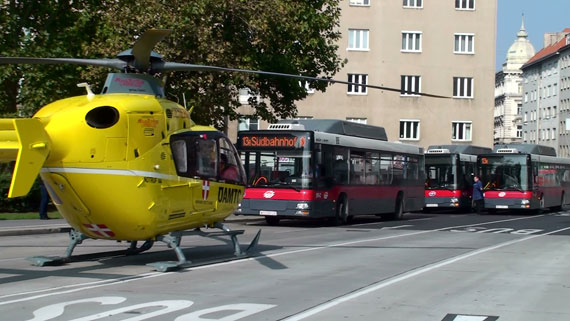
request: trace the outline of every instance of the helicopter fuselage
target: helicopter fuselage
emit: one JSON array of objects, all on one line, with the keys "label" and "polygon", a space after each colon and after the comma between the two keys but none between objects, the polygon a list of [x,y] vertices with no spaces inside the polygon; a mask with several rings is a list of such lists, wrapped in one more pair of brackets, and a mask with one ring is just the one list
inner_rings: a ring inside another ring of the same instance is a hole
[{"label": "helicopter fuselage", "polygon": [[[56,207],[73,228],[93,238],[124,240],[147,240],[168,232],[195,228],[221,221],[233,212],[243,196],[244,186],[237,181],[232,182],[222,179],[216,171],[217,164],[210,164],[214,172],[205,174],[197,172],[180,174],[180,169],[193,165],[194,155],[186,154],[186,164],[182,164],[180,156],[175,162],[170,142],[173,137],[190,137],[200,139],[226,139],[223,134],[210,127],[195,125],[191,120],[188,112],[181,106],[171,101],[151,95],[118,93],[112,94],[79,96],[56,101],[39,110],[33,117],[40,120],[51,141],[51,148],[40,174]],[[214,155],[209,160],[216,163],[218,158]]]}]

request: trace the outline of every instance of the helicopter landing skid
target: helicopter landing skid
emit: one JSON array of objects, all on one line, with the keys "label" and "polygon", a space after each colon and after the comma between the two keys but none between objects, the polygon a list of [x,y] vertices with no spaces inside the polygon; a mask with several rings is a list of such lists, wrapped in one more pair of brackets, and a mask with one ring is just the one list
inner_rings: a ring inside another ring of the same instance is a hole
[{"label": "helicopter landing skid", "polygon": [[241,249],[241,247],[237,238],[237,235],[243,234],[245,230],[233,230],[221,223],[216,223],[213,227],[221,229],[221,231],[205,232],[199,229],[188,231],[177,231],[164,235],[158,236],[156,240],[166,243],[169,247],[174,249],[178,259],[178,262],[174,261],[167,261],[150,263],[146,265],[154,267],[158,272],[166,272],[182,268],[191,264],[191,261],[187,260],[180,246],[182,236],[191,235],[197,235],[207,237],[230,236],[234,247],[234,255],[237,257],[244,257],[257,245],[260,235],[261,230],[260,229],[244,253]]},{"label": "helicopter landing skid", "polygon": [[71,256],[73,251],[76,246],[80,244],[89,237],[84,234],[73,229],[70,229],[69,234],[70,242],[66,251],[65,257],[53,256],[41,256],[27,257],[26,260],[31,261],[33,265],[42,267],[49,265],[51,266],[60,265],[68,261]]}]

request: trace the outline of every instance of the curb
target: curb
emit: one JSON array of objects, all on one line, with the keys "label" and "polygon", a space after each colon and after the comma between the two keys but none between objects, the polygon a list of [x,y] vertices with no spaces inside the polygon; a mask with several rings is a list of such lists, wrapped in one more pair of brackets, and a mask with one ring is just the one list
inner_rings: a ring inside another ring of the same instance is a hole
[{"label": "curb", "polygon": [[0,230],[0,236],[12,236],[33,235],[39,234],[62,233],[67,233],[73,228],[69,227],[52,227],[48,228],[32,228],[5,230]]}]

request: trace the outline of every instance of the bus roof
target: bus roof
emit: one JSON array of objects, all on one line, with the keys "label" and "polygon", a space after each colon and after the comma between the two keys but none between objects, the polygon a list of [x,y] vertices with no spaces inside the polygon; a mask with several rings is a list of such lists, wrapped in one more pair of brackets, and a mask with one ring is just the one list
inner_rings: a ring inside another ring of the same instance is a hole
[{"label": "bus roof", "polygon": [[[380,140],[384,141],[388,140],[385,129],[382,127],[363,124],[343,120],[325,119],[308,119],[304,120],[281,120],[276,124],[270,125],[268,129],[289,129],[315,131],[343,135]],[[288,128],[286,126],[282,126],[287,124],[292,125]]]},{"label": "bus roof", "polygon": [[506,154],[510,153],[531,154],[539,155],[550,156],[556,157],[556,152],[555,148],[548,146],[532,144],[499,144],[495,146],[493,152],[496,153]]},{"label": "bus roof", "polygon": [[427,154],[450,153],[476,155],[490,153],[493,151],[491,148],[472,145],[465,145],[453,144],[451,145],[431,145],[428,147]]}]

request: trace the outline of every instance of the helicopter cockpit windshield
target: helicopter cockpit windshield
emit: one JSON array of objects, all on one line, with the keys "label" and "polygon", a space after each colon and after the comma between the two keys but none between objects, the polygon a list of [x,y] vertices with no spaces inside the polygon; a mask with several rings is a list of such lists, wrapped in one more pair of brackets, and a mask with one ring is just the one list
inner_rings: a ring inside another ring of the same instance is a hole
[{"label": "helicopter cockpit windshield", "polygon": [[222,134],[218,132],[187,132],[171,136],[171,148],[178,176],[210,180],[211,179],[218,180],[230,183],[244,185],[245,183],[245,172],[239,160],[237,152],[228,139]]}]

